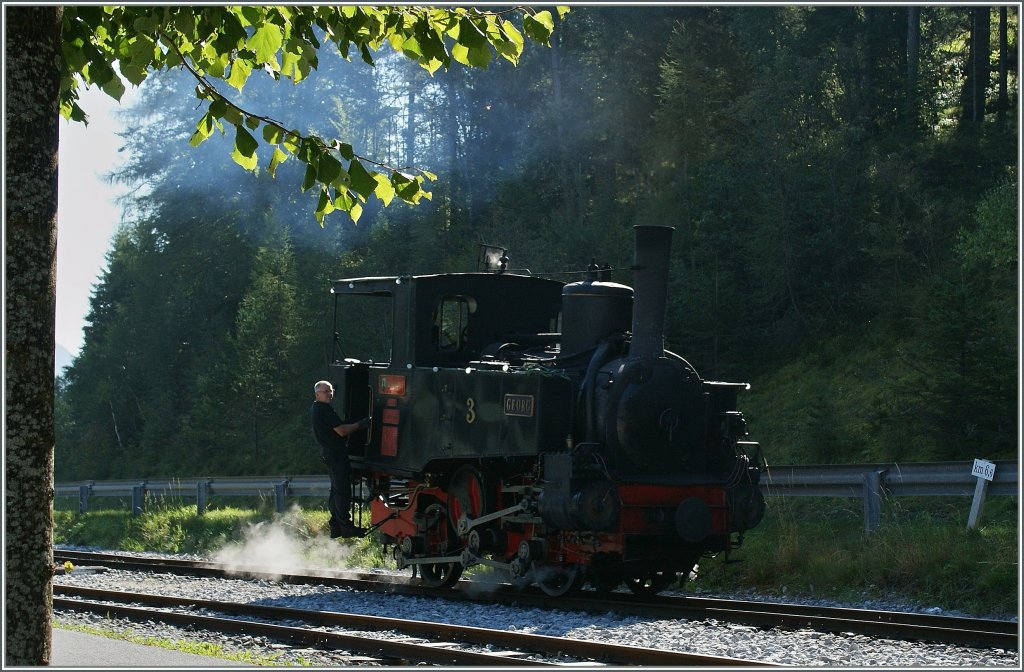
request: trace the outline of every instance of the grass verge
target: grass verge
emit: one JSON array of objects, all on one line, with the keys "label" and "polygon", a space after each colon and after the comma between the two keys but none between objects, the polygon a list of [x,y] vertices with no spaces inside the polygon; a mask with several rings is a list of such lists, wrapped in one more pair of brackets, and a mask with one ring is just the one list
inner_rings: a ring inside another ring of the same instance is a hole
[{"label": "grass verge", "polygon": [[703,560],[697,581],[688,585],[705,590],[751,589],[771,595],[854,601],[882,599],[984,616],[1018,615],[1019,577],[1017,498],[999,497],[988,504],[983,525],[971,531],[965,528],[970,502],[945,498],[915,498],[912,504],[889,500],[880,527],[874,533],[866,534],[858,500],[773,498],[768,501],[769,512],[760,526],[748,534],[741,548],[732,553],[731,562]]},{"label": "grass verge", "polygon": [[[885,502],[881,526],[872,534],[865,533],[859,499],[769,498],[766,517],[725,563],[722,557],[702,560],[698,578],[684,587],[689,590],[714,591],[754,590],[769,595],[852,601],[881,599],[985,616],[1018,615],[1019,570],[1017,497],[994,497],[988,503],[982,525],[973,531],[965,529],[971,501],[959,498],[894,498]],[[296,567],[394,567],[388,553],[372,539],[329,540],[327,532],[329,514],[325,510],[293,508],[285,514],[236,506],[211,509],[197,517],[195,506],[167,503],[150,507],[140,516],[133,516],[125,509],[97,510],[82,514],[65,510],[55,511],[55,543],[137,551],[187,552],[213,556],[226,548],[249,547],[250,556],[263,560],[279,554]]]}]

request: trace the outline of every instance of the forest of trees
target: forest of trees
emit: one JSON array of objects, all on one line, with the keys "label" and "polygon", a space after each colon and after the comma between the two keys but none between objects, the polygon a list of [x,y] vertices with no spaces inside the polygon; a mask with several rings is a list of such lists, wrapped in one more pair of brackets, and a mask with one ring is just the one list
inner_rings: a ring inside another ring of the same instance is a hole
[{"label": "forest of trees", "polygon": [[124,165],[114,178],[132,189],[92,300],[84,348],[57,385],[55,479],[320,472],[307,418],[313,382],[326,374],[330,278],[474,270],[480,241],[509,247],[513,266],[541,274],[580,269],[593,258],[619,268],[630,266],[634,223],[676,226],[666,333],[668,346],[691,361],[704,378],[749,381],[754,388],[742,401],[751,431],[773,463],[938,460],[1017,455],[1018,307],[1018,19],[1015,7],[575,7],[560,24],[550,47],[527,50],[517,68],[495,60],[486,71],[455,70],[430,75],[406,58],[381,56],[373,70],[327,56],[303,87],[255,77],[234,100],[301,129],[353,137],[358,154],[436,172],[431,199],[415,207],[369,201],[356,224],[336,213],[321,227],[313,217],[317,195],[300,191],[303,168],[286,162],[271,176],[242,170],[230,158],[231,133],[193,148],[195,81],[183,70],[146,81],[138,104],[125,111]]}]

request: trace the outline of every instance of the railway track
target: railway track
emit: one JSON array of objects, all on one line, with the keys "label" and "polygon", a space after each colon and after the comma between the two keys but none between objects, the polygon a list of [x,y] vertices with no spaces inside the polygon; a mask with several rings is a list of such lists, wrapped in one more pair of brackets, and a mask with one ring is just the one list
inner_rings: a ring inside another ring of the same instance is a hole
[{"label": "railway track", "polygon": [[[64,586],[55,586],[54,609],[88,611],[126,619],[158,621],[185,627],[262,636],[273,639],[354,652],[389,662],[432,663],[442,665],[508,666],[612,665],[689,666],[766,666],[771,664],[734,658],[662,650],[449,624],[301,609]],[[375,636],[323,630],[318,628],[340,629],[370,633]],[[245,616],[244,620],[214,616],[209,613]],[[299,621],[312,627],[279,624]]]},{"label": "railway track", "polygon": [[652,618],[716,620],[765,628],[806,629],[834,633],[852,633],[889,639],[936,642],[979,648],[1019,650],[1019,624],[1015,622],[915,613],[842,608],[680,596],[654,596],[641,598],[631,594],[587,591],[553,600],[539,591],[521,590],[508,585],[481,584],[470,581],[460,581],[457,589],[428,589],[408,577],[339,571],[311,571],[300,574],[283,574],[272,570],[240,569],[214,563],[170,559],[130,557],[123,555],[55,550],[55,560],[68,560],[77,565],[97,565],[140,571],[180,573],[201,576],[241,576],[292,583],[319,583],[369,591],[439,597],[446,599],[496,602],[538,608],[621,613]]}]

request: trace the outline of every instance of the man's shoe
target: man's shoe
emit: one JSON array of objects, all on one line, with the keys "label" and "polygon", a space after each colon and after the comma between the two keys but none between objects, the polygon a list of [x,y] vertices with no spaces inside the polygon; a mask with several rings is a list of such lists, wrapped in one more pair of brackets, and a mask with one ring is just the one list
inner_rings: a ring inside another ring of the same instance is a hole
[{"label": "man's shoe", "polygon": [[[366,530],[367,529],[351,525],[347,526],[343,526],[339,536],[346,537],[362,537],[366,534]],[[333,533],[331,538],[334,538]]]},{"label": "man's shoe", "polygon": [[330,528],[329,534],[331,539],[337,538],[343,536],[343,530],[342,528],[332,524]]}]

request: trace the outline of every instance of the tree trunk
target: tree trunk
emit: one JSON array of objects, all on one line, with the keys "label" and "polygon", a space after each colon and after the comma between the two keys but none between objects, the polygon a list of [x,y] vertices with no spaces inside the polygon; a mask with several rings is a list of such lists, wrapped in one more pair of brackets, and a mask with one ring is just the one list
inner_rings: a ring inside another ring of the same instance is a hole
[{"label": "tree trunk", "polygon": [[1008,78],[1007,7],[999,7],[999,82],[997,116],[998,123],[1001,125],[1005,123],[1007,110],[1009,109],[1007,83]]},{"label": "tree trunk", "polygon": [[920,29],[921,7],[907,7],[907,71],[906,94],[906,118],[911,129],[917,129],[918,107],[917,99],[919,72],[920,46]]},{"label": "tree trunk", "polygon": [[969,10],[970,22],[970,30],[969,51],[964,89],[962,95],[962,121],[971,124],[980,124],[984,119],[989,70],[990,7],[974,7]]},{"label": "tree trunk", "polygon": [[55,277],[58,131],[62,9],[58,6],[5,6],[5,132],[5,213],[6,424],[5,485],[5,666],[49,665],[51,651],[52,585],[53,563],[52,554],[54,353],[55,333]]},{"label": "tree trunk", "polygon": [[408,81],[407,104],[408,113],[407,118],[405,144],[406,155],[405,160],[408,167],[416,165],[415,161],[416,155],[415,151],[416,147],[416,90],[417,82],[411,75]]}]

